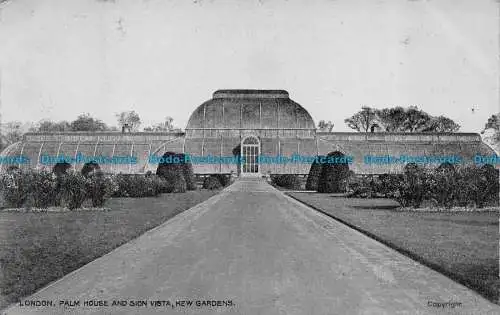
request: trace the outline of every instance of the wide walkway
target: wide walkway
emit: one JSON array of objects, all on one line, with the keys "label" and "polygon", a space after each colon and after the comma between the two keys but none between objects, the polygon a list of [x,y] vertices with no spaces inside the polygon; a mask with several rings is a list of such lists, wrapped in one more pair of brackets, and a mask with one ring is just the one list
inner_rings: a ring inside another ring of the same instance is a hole
[{"label": "wide walkway", "polygon": [[[265,314],[500,314],[500,307],[490,303],[468,289],[361,234],[289,198],[259,179],[237,182],[218,195],[176,217],[43,289],[23,302],[28,304],[32,301],[48,301],[54,305],[46,307],[18,306],[8,309],[7,314],[105,314],[210,314],[215,313],[256,315]],[[58,306],[61,300],[79,302],[80,306]],[[90,300],[109,306],[90,306],[82,304]],[[205,300],[225,302],[211,302],[214,306],[195,306]],[[122,301],[124,306],[111,306],[112,300]],[[137,300],[147,301],[145,306],[130,302]],[[184,304],[182,300],[193,301],[194,305]],[[151,301],[159,301],[156,306],[151,306]]]}]

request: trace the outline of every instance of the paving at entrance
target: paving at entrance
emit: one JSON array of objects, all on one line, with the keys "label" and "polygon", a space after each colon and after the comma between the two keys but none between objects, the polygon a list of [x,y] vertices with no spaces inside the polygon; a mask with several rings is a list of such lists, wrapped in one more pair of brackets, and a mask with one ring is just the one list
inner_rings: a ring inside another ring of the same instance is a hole
[{"label": "paving at entrance", "polygon": [[[158,227],[74,272],[24,300],[53,300],[57,307],[14,307],[7,310],[7,314],[209,314],[216,313],[239,314],[500,314],[500,308],[446,277],[323,215],[286,196],[260,179],[238,181],[216,196],[184,212]],[[194,301],[219,300],[226,301],[226,305],[200,306],[179,303],[177,307],[130,306],[130,300],[165,301],[189,300]],[[127,300],[128,306],[82,306],[85,300]],[[80,301],[80,306],[58,306],[59,300]]]}]

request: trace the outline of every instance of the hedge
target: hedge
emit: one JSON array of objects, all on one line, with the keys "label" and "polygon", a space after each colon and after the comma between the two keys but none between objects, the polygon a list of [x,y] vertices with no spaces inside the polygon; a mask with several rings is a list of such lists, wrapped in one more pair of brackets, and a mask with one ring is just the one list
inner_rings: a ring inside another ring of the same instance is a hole
[{"label": "hedge", "polygon": [[289,174],[283,174],[281,175],[271,175],[271,181],[274,185],[288,189],[292,189],[297,190],[301,188],[301,182],[297,175]]},{"label": "hedge", "polygon": [[102,207],[110,197],[133,197],[137,198],[157,196],[161,193],[176,192],[185,192],[187,185],[183,176],[173,179],[169,182],[154,174],[140,175],[133,175],[121,174],[113,175],[105,174],[98,170],[91,171],[85,175],[72,169],[68,173],[56,172],[52,173],[45,171],[12,169],[5,173],[0,174],[0,190],[3,206],[11,208],[34,207],[43,209],[53,206],[62,206],[71,209],[81,208],[86,199],[95,207]]},{"label": "hedge", "polygon": [[499,171],[489,164],[481,167],[470,165],[457,168],[452,165],[443,164],[435,169],[425,169],[414,164],[407,164],[403,174],[385,174],[377,176],[354,177],[349,180],[348,189],[350,197],[373,198],[381,197],[396,199],[403,207],[420,207],[425,200],[439,207],[448,208],[456,206],[470,206],[474,207],[495,206],[499,204]]},{"label": "hedge", "polygon": [[168,192],[173,192],[173,188],[169,191],[168,186],[166,182],[157,176],[146,176],[138,175],[122,174],[118,174],[114,176],[114,180],[118,188],[114,192],[113,197],[134,197],[132,198],[151,197],[157,196],[161,193]]},{"label": "hedge", "polygon": [[203,182],[203,188],[206,189],[212,190],[221,189],[223,186],[219,179],[217,177],[213,176],[209,176],[205,178]]}]

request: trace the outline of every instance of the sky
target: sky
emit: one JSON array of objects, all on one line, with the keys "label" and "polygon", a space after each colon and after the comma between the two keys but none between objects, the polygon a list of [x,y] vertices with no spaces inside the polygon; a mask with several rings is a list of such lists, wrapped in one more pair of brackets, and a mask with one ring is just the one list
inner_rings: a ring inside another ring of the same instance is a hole
[{"label": "sky", "polygon": [[165,116],[171,116],[178,127],[184,128],[191,112],[218,89],[284,89],[311,114],[316,123],[321,119],[334,121],[334,131],[350,131],[343,121],[364,106],[379,108],[398,106],[416,106],[433,115],[446,115],[462,125],[462,132],[480,132],[489,116],[499,111],[499,1],[490,0],[227,0],[11,0],[0,3],[0,38],[1,112],[3,121],[74,120],[78,114],[87,112],[111,125],[116,125],[115,113],[127,110],[137,110],[145,126],[162,121]]}]

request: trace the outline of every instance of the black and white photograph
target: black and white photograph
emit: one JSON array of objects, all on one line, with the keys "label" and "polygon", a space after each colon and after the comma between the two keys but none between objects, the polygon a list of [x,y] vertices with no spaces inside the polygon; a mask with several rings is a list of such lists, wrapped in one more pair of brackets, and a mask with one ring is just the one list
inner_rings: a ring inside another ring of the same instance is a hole
[{"label": "black and white photograph", "polygon": [[240,314],[245,315],[500,314],[500,0],[0,0],[0,315],[56,314]]}]

